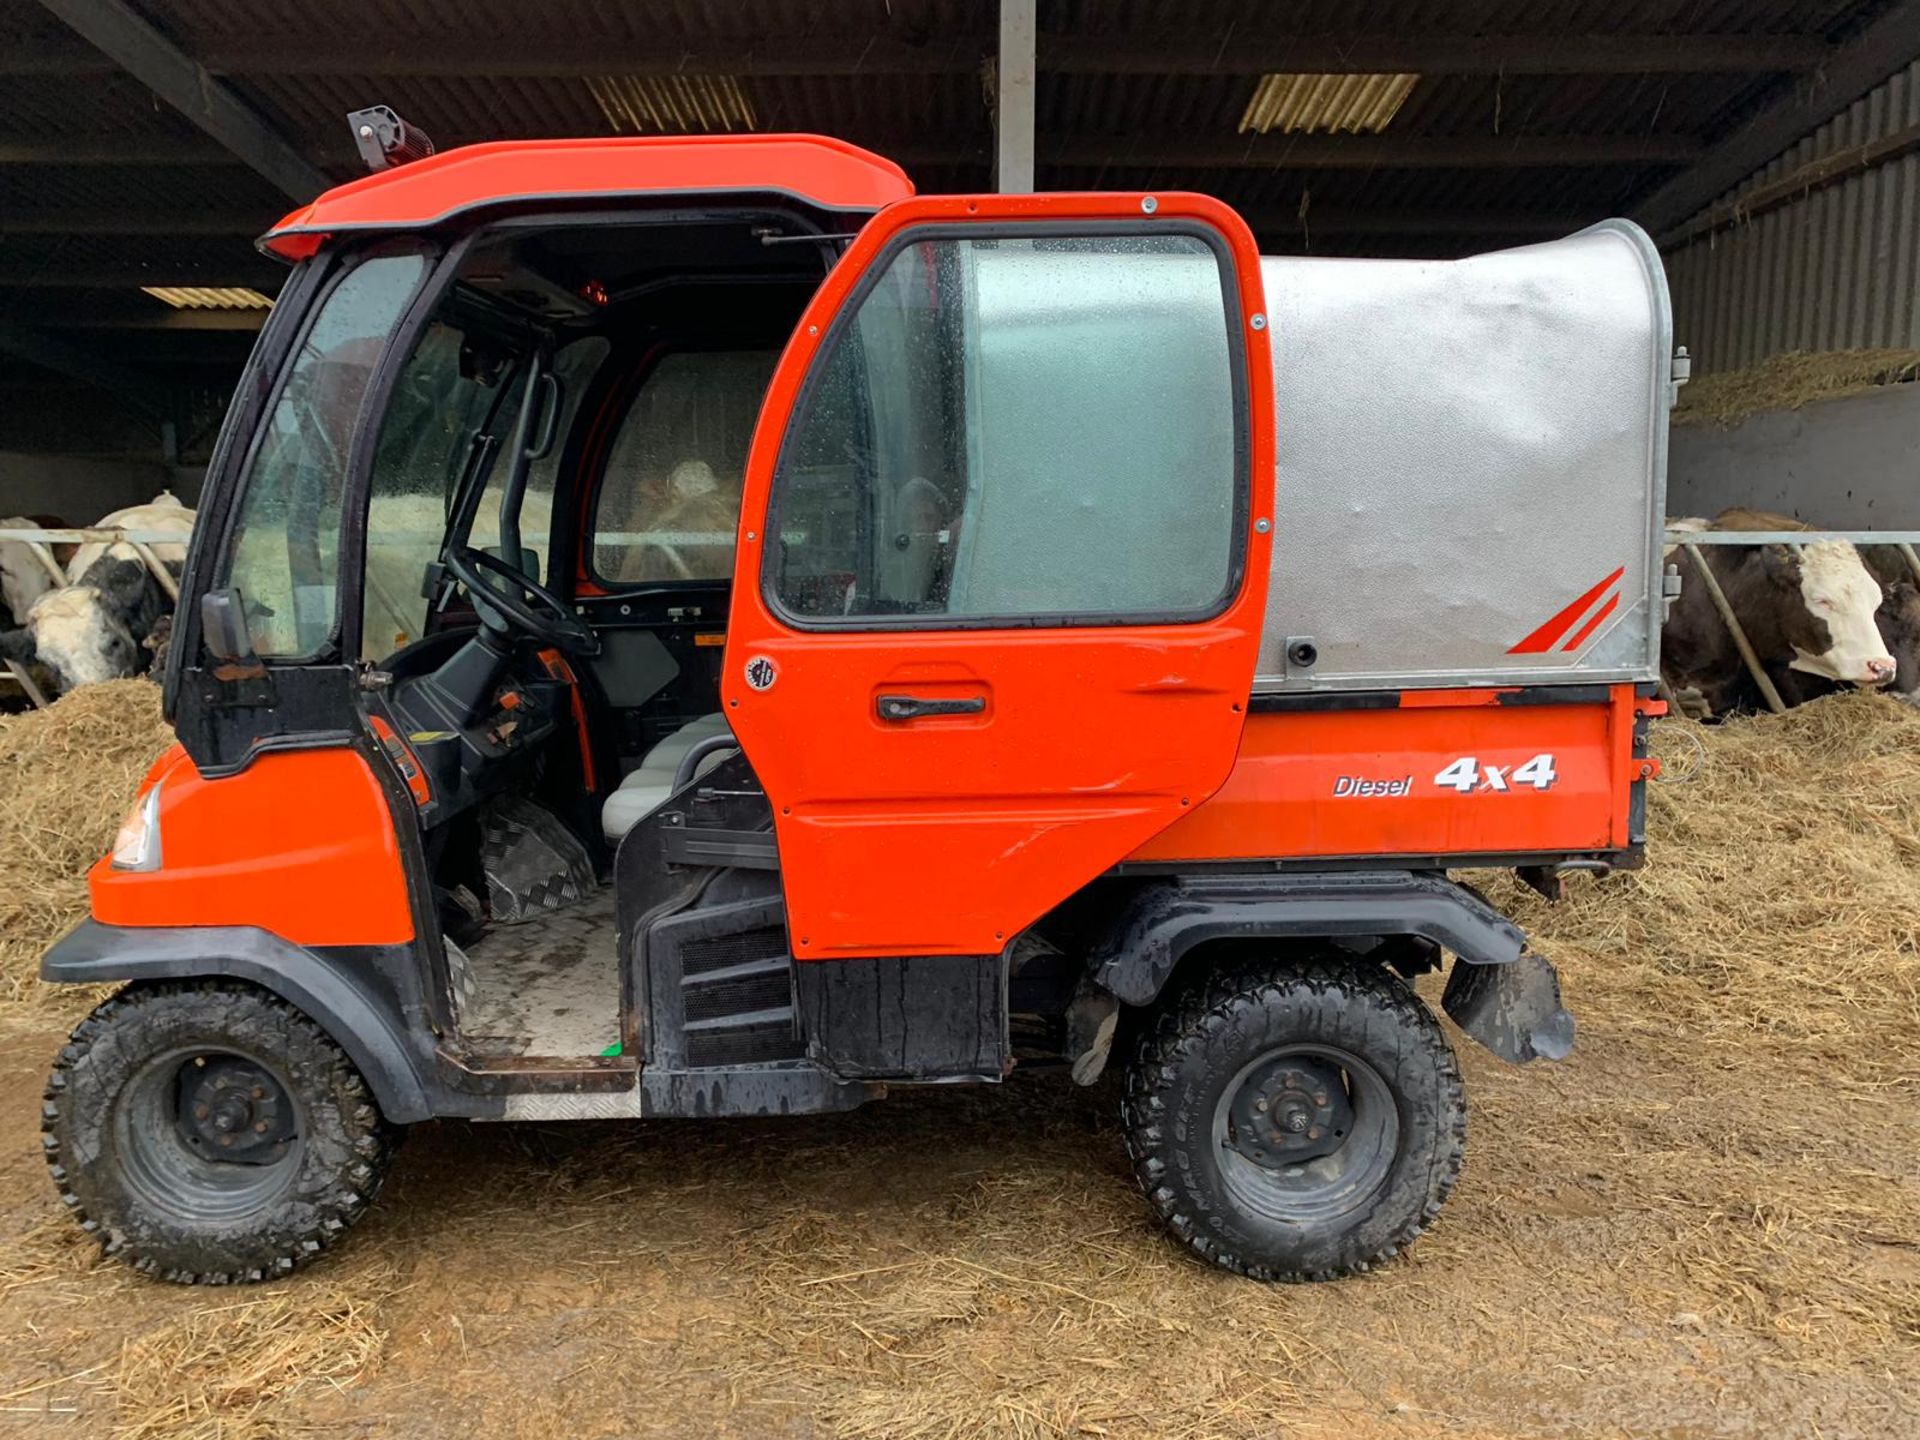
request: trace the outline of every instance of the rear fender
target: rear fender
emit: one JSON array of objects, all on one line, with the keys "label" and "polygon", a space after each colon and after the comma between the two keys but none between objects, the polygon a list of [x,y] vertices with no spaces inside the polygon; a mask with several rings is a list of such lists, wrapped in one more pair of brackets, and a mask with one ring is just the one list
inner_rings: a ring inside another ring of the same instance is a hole
[{"label": "rear fender", "polygon": [[1467,1033],[1509,1062],[1562,1057],[1572,1046],[1573,1020],[1561,1006],[1557,978],[1549,962],[1528,950],[1525,933],[1473,890],[1441,875],[1406,871],[1356,871],[1186,878],[1142,888],[1124,908],[1108,937],[1090,956],[1090,974],[1097,985],[1131,1006],[1153,1003],[1186,953],[1205,943],[1227,939],[1289,938],[1352,941],[1416,935],[1458,956],[1443,1004]]},{"label": "rear fender", "polygon": [[434,1115],[430,1030],[421,1008],[407,1005],[381,972],[395,973],[417,964],[409,947],[359,947],[337,950],[304,948],[257,927],[120,927],[88,919],[52,947],[42,959],[41,977],[53,983],[105,984],[178,979],[233,978],[253,983],[294,1005],[323,1028],[355,1063],[389,1121],[405,1124]]}]

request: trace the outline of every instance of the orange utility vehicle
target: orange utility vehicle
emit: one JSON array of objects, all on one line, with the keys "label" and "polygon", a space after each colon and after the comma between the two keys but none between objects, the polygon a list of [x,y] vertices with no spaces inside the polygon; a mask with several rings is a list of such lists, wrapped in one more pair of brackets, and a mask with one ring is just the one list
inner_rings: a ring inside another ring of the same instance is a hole
[{"label": "orange utility vehicle", "polygon": [[1411,982],[1453,957],[1440,1003],[1466,1033],[1510,1062],[1565,1055],[1573,1036],[1552,966],[1453,868],[1514,867],[1535,884],[1638,861],[1661,600],[1659,537],[1672,348],[1658,257],[1628,224],[1453,264],[1266,259],[1227,205],[1180,193],[917,196],[894,164],[829,138],[774,136],[512,142],[434,154],[387,111],[353,117],[377,171],[289,216],[260,243],[293,267],[237,393],[204,487],[165,686],[178,744],[155,765],[111,853],[91,873],[92,916],[46,955],[47,979],[119,986],[62,1049],[47,1092],[45,1149],[64,1200],[109,1249],[170,1280],[229,1281],[279,1275],[328,1246],[372,1201],[402,1126],[415,1121],[767,1115],[848,1109],[900,1085],[1000,1081],[1018,1066],[1059,1066],[1083,1084],[1122,1064],[1126,1145],[1153,1209],[1207,1259],[1255,1278],[1335,1277],[1389,1257],[1433,1221],[1462,1163],[1464,1098],[1450,1042]]}]

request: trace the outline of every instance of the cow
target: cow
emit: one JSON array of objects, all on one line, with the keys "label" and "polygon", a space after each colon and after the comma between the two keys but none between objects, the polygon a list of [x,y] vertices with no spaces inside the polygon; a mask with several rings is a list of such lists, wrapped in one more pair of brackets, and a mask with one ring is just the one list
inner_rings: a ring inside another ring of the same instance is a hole
[{"label": "cow", "polygon": [[[1920,588],[1910,578],[1899,578],[1883,584],[1883,600],[1874,618],[1883,639],[1897,666],[1894,679],[1883,689],[1885,694],[1906,704],[1920,707]],[[1765,667],[1785,705],[1793,706],[1853,687],[1819,676],[1807,674],[1776,662]]]},{"label": "cow", "polygon": [[[1816,540],[1800,546],[1704,547],[1702,552],[1762,664],[1834,682],[1881,688],[1895,680],[1899,669],[1876,620],[1884,592],[1854,546],[1845,541]],[[1712,713],[1756,707],[1759,697],[1729,631],[1684,549],[1668,553],[1683,582],[1663,633],[1662,666],[1674,691],[1695,687]],[[1799,522],[1745,510],[1716,516],[1712,529],[1805,529]],[[1677,529],[1699,528],[1681,520]]]},{"label": "cow", "polygon": [[635,537],[631,542],[601,541],[598,563],[610,566],[609,579],[632,582],[722,578],[730,572],[730,551],[738,524],[741,484],[738,475],[722,480],[706,460],[684,459],[666,477],[645,479],[634,489],[623,531]]},{"label": "cow", "polygon": [[41,665],[53,681],[55,690],[62,694],[82,686],[145,673],[153,656],[145,643],[163,617],[171,613],[171,602],[144,562],[104,554],[84,575],[80,583],[49,591],[32,604],[25,627],[0,635],[0,658]]},{"label": "cow", "polygon": [[[169,491],[163,491],[148,502],[114,511],[98,520],[92,528],[124,530],[178,536],[178,540],[159,540],[149,546],[158,562],[176,571],[184,565],[187,543],[197,515]],[[78,547],[67,566],[69,583],[79,584],[102,557],[110,553],[122,559],[139,559],[138,552],[126,542],[89,542]]]},{"label": "cow", "polygon": [[[42,556],[46,554],[61,571],[66,571],[76,547],[62,544],[43,544],[38,547],[23,540],[0,541],[0,598],[16,624],[22,623],[33,602],[58,583]],[[0,529],[11,530],[66,529],[64,521],[52,515],[16,516],[0,517]]]},{"label": "cow", "polygon": [[[147,644],[172,609],[172,600],[133,544],[101,541],[79,545],[68,563],[69,584],[56,587],[48,576],[48,587],[15,616],[19,627],[0,633],[0,658],[38,667],[58,694],[80,686],[143,673],[150,668],[158,647]],[[155,541],[147,546],[170,576],[179,576],[195,514],[165,491],[147,504],[118,510],[96,522],[97,527],[179,535],[178,541]]]}]

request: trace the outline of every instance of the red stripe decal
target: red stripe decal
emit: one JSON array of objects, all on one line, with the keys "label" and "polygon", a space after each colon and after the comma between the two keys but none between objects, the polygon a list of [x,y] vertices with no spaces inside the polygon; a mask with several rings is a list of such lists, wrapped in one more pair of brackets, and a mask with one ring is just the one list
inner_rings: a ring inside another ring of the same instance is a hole
[{"label": "red stripe decal", "polygon": [[1544,653],[1553,649],[1580,618],[1608,588],[1621,579],[1624,573],[1622,565],[1510,649],[1508,654],[1525,654]]},{"label": "red stripe decal", "polygon": [[1561,649],[1568,652],[1576,651],[1605,619],[1617,608],[1621,596],[1615,591],[1594,614],[1566,643]]}]

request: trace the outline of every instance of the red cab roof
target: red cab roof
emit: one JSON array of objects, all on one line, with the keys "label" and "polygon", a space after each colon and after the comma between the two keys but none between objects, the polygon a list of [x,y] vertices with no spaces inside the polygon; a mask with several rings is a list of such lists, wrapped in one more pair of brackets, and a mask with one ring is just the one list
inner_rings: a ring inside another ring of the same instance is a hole
[{"label": "red cab roof", "polygon": [[911,182],[899,167],[884,157],[830,137],[795,134],[604,138],[495,142],[458,148],[339,186],[281,220],[260,242],[263,249],[292,261],[311,256],[329,234],[368,229],[418,229],[480,206],[512,201],[677,194],[771,193],[788,195],[826,211],[870,212],[915,193]]}]

